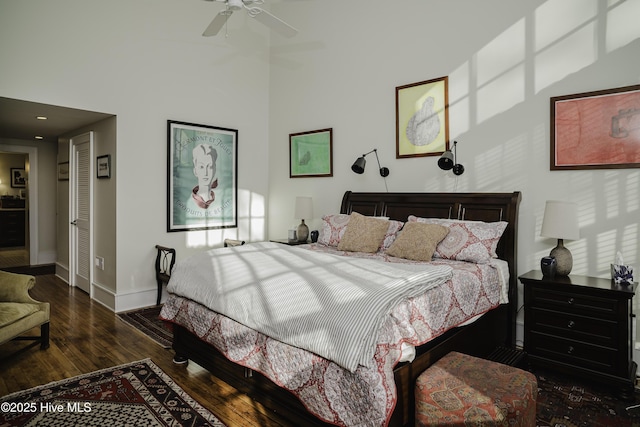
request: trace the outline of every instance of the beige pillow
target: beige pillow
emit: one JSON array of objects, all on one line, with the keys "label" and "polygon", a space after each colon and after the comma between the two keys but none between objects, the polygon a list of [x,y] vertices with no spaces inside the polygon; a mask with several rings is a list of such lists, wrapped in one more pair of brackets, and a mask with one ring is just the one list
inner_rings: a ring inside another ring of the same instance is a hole
[{"label": "beige pillow", "polygon": [[352,212],[343,236],[338,245],[338,249],[344,251],[364,252],[373,253],[377,252],[381,245],[384,239],[389,226],[389,220],[363,216],[356,212]]},{"label": "beige pillow", "polygon": [[386,252],[388,254],[392,256],[402,258],[419,261],[431,261],[437,245],[445,238],[449,231],[447,227],[440,225],[415,222],[407,222],[394,242]]}]

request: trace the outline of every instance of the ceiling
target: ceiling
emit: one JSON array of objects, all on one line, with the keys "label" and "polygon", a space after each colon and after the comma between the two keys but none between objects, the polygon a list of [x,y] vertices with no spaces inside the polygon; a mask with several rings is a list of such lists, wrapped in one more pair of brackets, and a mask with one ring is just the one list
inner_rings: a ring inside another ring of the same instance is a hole
[{"label": "ceiling", "polygon": [[[0,138],[29,140],[33,141],[37,135],[42,137],[42,141],[51,142],[57,142],[59,136],[91,124],[113,116],[113,114],[109,114],[51,105],[0,97]],[[37,116],[45,116],[47,120],[38,120]]]}]

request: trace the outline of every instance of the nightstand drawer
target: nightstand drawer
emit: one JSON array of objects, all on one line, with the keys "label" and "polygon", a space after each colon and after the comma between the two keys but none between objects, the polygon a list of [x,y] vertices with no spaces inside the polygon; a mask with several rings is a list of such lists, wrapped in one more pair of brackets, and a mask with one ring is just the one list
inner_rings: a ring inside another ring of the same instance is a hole
[{"label": "nightstand drawer", "polygon": [[616,368],[620,354],[614,349],[602,346],[594,345],[584,342],[532,331],[528,337],[531,340],[527,346],[527,352],[532,356],[540,357],[567,364],[597,371],[604,373],[616,374]]},{"label": "nightstand drawer", "polygon": [[534,287],[530,293],[531,300],[527,302],[534,308],[543,308],[556,310],[569,313],[580,314],[601,318],[616,319],[620,304],[619,300],[610,298],[604,298],[572,292],[566,292],[558,290],[553,290],[545,288]]},{"label": "nightstand drawer", "polygon": [[576,340],[584,340],[595,344],[613,347],[617,347],[616,337],[620,326],[616,321],[600,319],[575,314],[537,308],[533,308],[529,313],[530,317],[530,330],[545,333]]}]

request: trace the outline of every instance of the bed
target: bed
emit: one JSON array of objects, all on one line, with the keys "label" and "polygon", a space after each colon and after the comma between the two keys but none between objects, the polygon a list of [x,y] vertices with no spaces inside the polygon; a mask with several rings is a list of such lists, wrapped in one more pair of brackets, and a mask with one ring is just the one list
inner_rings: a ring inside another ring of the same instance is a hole
[{"label": "bed", "polygon": [[[174,289],[165,303],[161,316],[172,325],[174,336],[173,347],[178,361],[192,360],[242,392],[246,393],[283,417],[292,425],[386,425],[399,426],[412,425],[414,409],[413,389],[417,376],[441,357],[453,350],[485,358],[497,347],[513,348],[515,344],[515,319],[517,311],[517,222],[521,193],[364,193],[347,191],[343,196],[340,213],[385,218],[403,223],[416,222],[429,222],[433,219],[450,219],[468,222],[504,223],[495,251],[497,268],[469,262],[436,259],[434,263],[443,286],[430,286],[423,292],[404,299],[401,310],[394,305],[393,322],[386,319],[378,334],[389,339],[379,339],[371,363],[357,364],[357,370],[348,362],[326,360],[317,353],[299,349],[228,318],[210,307],[218,308],[215,297],[203,298],[199,292]],[[472,302],[473,310],[460,309],[468,289],[453,298],[455,314],[443,313],[449,323],[433,330],[424,326],[429,321],[406,326],[394,310],[415,313],[428,299],[438,300],[438,292],[449,295],[461,287],[455,279],[456,275],[484,276],[497,270],[504,284],[499,296],[485,284]],[[301,257],[299,251],[306,251],[329,257],[334,256],[335,249],[316,244],[298,248],[277,248],[266,244],[224,250],[248,252],[260,247],[260,253],[272,251],[283,257]],[[213,251],[211,260],[221,256],[221,252]],[[405,347],[409,349],[409,357],[403,360]],[[203,280],[186,275],[193,283]],[[371,253],[362,258],[379,256]],[[400,331],[405,326],[412,332]],[[452,264],[462,264],[460,270]],[[335,397],[344,392],[347,397]],[[215,268],[208,275],[216,275]]]}]

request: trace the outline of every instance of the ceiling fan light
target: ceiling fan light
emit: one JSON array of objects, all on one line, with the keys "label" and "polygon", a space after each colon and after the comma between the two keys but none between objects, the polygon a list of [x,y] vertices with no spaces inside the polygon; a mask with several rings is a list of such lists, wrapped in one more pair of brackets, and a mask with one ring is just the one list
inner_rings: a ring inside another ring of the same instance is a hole
[{"label": "ceiling fan light", "polygon": [[227,4],[229,8],[230,9],[234,10],[238,10],[242,8],[243,7],[243,3],[242,0],[228,0]]}]

